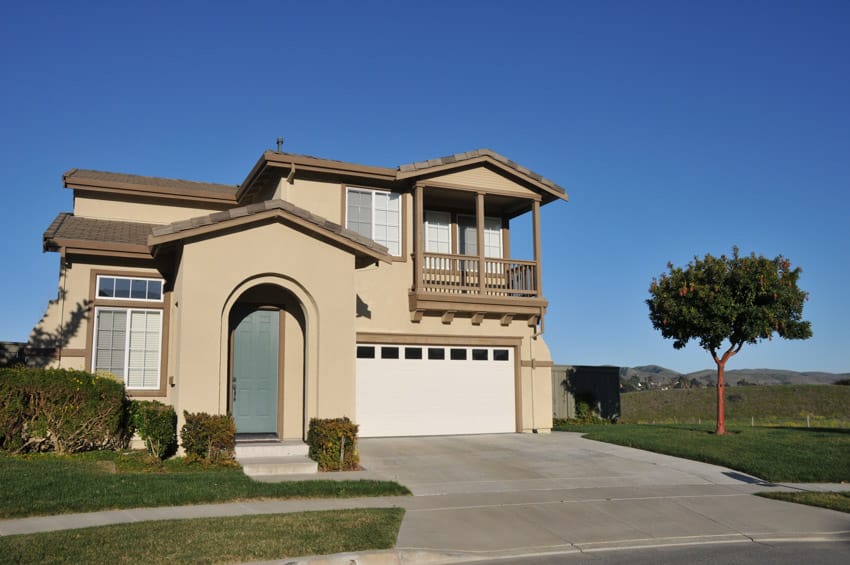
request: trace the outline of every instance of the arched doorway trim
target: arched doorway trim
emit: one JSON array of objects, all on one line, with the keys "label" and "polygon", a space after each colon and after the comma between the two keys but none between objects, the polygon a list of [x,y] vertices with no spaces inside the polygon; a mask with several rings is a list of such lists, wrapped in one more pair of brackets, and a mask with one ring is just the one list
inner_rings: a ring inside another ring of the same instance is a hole
[{"label": "arched doorway trim", "polygon": [[303,317],[304,330],[304,364],[302,377],[304,386],[302,439],[306,437],[307,424],[311,413],[316,414],[316,395],[318,376],[318,310],[316,302],[310,292],[297,281],[285,275],[272,273],[257,274],[243,281],[232,289],[224,303],[220,315],[221,319],[220,330],[219,388],[218,395],[219,413],[227,413],[229,403],[230,339],[230,315],[234,308],[242,297],[251,290],[262,285],[270,285],[275,286],[292,295],[298,303]]}]

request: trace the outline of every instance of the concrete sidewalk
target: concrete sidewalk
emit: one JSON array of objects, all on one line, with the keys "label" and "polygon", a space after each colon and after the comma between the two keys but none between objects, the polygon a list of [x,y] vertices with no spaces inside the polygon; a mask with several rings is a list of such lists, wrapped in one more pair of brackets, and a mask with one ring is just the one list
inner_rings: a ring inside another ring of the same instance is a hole
[{"label": "concrete sidewalk", "polygon": [[[850,542],[850,515],[842,513],[754,497],[751,493],[770,490],[850,490],[850,485],[776,485],[720,467],[583,439],[578,434],[556,433],[549,435],[504,435],[360,440],[361,459],[368,472],[337,475],[328,478],[367,478],[396,480],[412,489],[413,497],[265,501],[124,510],[0,521],[0,536],[141,521],[353,508],[398,506],[407,509],[395,550],[355,556],[358,563],[456,562],[487,558],[672,545],[767,542],[781,540]],[[350,564],[351,555],[306,558],[302,561]]]}]

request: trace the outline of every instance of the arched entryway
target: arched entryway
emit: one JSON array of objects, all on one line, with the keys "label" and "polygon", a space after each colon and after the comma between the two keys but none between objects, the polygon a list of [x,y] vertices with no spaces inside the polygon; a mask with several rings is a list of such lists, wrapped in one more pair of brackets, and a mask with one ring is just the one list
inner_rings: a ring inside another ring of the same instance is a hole
[{"label": "arched entryway", "polygon": [[301,302],[288,290],[274,284],[265,283],[246,289],[231,307],[228,319],[229,343],[229,410],[236,424],[237,439],[304,439],[305,371],[305,315]]}]

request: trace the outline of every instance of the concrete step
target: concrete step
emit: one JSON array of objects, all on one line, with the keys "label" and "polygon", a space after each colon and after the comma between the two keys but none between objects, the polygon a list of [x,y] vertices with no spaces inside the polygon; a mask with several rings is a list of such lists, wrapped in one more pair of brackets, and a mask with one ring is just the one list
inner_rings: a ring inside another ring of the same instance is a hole
[{"label": "concrete step", "polygon": [[237,442],[235,450],[237,460],[244,458],[275,457],[302,456],[306,457],[309,451],[309,446],[305,443],[299,440],[291,441]]},{"label": "concrete step", "polygon": [[238,460],[245,474],[250,477],[257,477],[277,475],[306,474],[318,473],[317,463],[309,458],[305,455],[290,455],[288,456],[258,457],[239,457]]}]

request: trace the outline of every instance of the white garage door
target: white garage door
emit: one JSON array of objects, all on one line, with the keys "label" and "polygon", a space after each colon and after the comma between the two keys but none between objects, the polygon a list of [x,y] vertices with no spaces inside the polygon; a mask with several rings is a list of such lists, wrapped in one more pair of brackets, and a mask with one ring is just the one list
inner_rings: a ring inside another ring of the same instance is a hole
[{"label": "white garage door", "polygon": [[516,424],[514,350],[506,347],[481,347],[359,344],[357,350],[357,377],[356,406],[360,437],[436,435],[515,432]]}]

